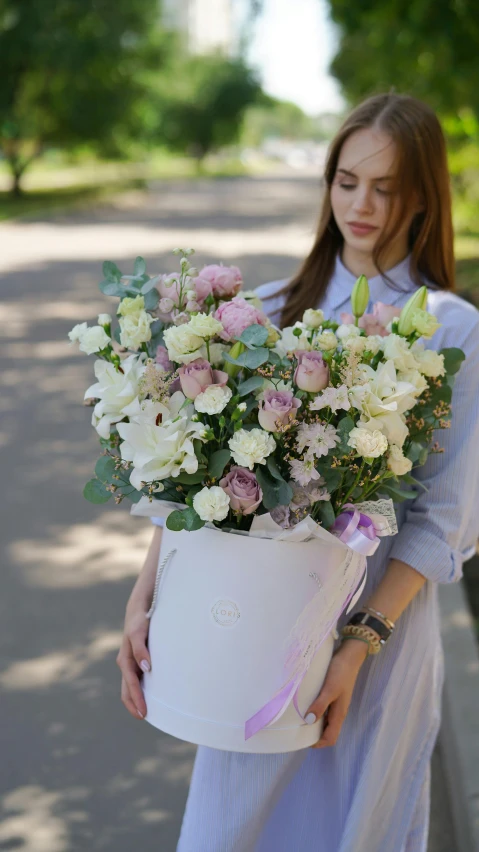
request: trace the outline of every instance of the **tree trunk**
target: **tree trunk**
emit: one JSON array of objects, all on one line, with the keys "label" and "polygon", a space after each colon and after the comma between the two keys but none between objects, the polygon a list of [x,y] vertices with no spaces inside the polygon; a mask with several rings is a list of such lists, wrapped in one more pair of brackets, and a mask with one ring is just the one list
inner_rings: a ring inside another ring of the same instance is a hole
[{"label": "tree trunk", "polygon": [[21,179],[23,174],[23,170],[19,172],[14,170],[13,174],[13,179],[11,187],[11,195],[15,198],[19,198],[24,195],[21,183]]}]

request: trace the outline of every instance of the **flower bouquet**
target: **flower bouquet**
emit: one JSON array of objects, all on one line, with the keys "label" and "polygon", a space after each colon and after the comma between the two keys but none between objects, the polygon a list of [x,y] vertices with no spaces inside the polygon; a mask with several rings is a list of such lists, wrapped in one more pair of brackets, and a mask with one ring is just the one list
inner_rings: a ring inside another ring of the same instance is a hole
[{"label": "flower bouquet", "polygon": [[397,532],[393,503],[414,497],[420,484],[410,471],[440,449],[433,431],[448,427],[453,380],[465,355],[458,349],[428,350],[420,338],[430,338],[439,324],[426,310],[427,288],[419,288],[397,317],[387,305],[368,322],[369,287],[364,275],[357,280],[351,298],[353,314],[338,324],[312,308],[293,327],[280,330],[270,323],[254,293],[243,290],[239,269],[210,264],[199,271],[190,266],[191,249],[180,250],[180,272],[149,277],[142,257],[136,260],[133,275],[124,276],[114,264],[105,262],[101,292],[119,299],[115,331],[109,314],[99,315],[98,326],[76,325],[69,335],[87,354],[97,353],[94,369],[97,382],[84,392],[103,451],[83,495],[93,503],[133,501],[132,514],[166,518],[150,619],[149,646],[153,668],[142,680],[148,709],[147,720],[161,729],[192,742],[238,751],[277,752],[307,747],[318,739],[322,721],[306,726],[303,714],[320,690],[331,656],[338,617],[353,606],[364,586],[367,556],[374,554],[382,536]]}]

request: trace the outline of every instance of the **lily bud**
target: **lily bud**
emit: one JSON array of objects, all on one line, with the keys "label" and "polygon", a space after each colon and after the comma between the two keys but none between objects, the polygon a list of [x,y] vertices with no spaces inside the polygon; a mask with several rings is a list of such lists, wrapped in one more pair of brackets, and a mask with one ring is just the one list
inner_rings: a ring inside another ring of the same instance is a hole
[{"label": "lily bud", "polygon": [[[225,360],[223,369],[231,378],[235,378],[241,370],[240,366],[233,364]],[[233,358],[237,358],[245,351],[246,347],[241,341],[237,341],[231,348],[228,354]]]},{"label": "lily bud", "polygon": [[411,296],[403,308],[400,315],[398,323],[398,335],[407,336],[415,330],[415,326],[413,322],[413,316],[416,310],[425,310],[427,306],[427,290],[426,286],[422,286]]},{"label": "lily bud", "polygon": [[368,281],[365,275],[361,275],[356,281],[353,288],[351,298],[352,313],[358,320],[365,313],[369,302],[370,294]]}]

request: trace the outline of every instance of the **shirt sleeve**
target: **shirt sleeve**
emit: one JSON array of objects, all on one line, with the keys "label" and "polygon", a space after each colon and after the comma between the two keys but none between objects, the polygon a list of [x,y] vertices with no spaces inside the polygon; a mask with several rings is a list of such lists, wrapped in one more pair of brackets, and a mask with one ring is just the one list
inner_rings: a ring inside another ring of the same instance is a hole
[{"label": "shirt sleeve", "polygon": [[165,518],[155,517],[151,517],[150,519],[153,524],[157,526],[164,527],[165,522]]},{"label": "shirt sleeve", "polygon": [[436,431],[435,436],[444,452],[430,454],[425,465],[412,471],[413,475],[425,485],[428,491],[421,490],[406,512],[405,520],[395,539],[389,555],[408,564],[433,582],[444,583],[458,582],[463,575],[462,564],[475,553],[479,529],[479,386],[479,324],[476,320],[463,343],[449,341],[439,348],[456,345],[464,350],[466,358],[455,378],[452,395],[451,425],[449,429]]}]

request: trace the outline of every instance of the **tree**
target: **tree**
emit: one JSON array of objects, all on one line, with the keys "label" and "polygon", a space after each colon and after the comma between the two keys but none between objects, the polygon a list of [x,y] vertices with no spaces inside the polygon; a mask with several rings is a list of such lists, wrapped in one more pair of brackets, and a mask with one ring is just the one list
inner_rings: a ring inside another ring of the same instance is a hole
[{"label": "tree", "polygon": [[331,71],[343,86],[346,96],[354,102],[374,92],[388,91],[392,86],[398,91],[412,94],[426,101],[442,114],[456,114],[469,107],[479,117],[479,18],[477,14],[477,0],[462,0],[456,3],[449,0],[362,0],[358,3],[352,3],[347,0],[329,0],[333,20],[339,25],[341,33],[339,50],[331,65]]},{"label": "tree", "polygon": [[167,76],[163,77],[158,92],[158,122],[155,133],[156,137],[167,142],[172,148],[192,154],[199,162],[211,151],[235,141],[238,137],[246,108],[258,98],[261,91],[260,86],[254,74],[240,58],[230,59],[219,53],[181,58],[172,65]]},{"label": "tree", "polygon": [[22,177],[29,164],[49,145],[64,147],[88,142],[98,150],[117,151],[129,137],[138,132],[137,106],[143,94],[141,75],[148,67],[158,69],[164,62],[167,51],[165,37],[158,25],[160,11],[157,0],[56,0],[0,0],[0,149],[7,161],[13,177],[13,193],[20,194]]}]

